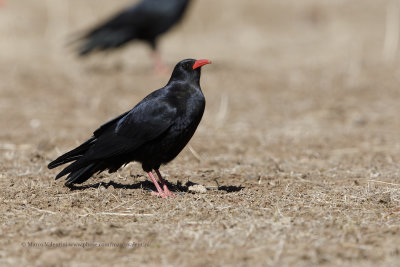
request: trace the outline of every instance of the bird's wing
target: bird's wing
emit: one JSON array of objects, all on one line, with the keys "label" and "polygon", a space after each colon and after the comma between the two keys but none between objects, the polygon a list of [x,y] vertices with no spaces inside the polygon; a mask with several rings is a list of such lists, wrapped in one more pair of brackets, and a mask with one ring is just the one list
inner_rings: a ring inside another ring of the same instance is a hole
[{"label": "bird's wing", "polygon": [[118,13],[109,19],[93,28],[81,37],[82,44],[79,49],[79,54],[84,55],[89,54],[92,50],[97,49],[101,50],[119,47],[130,40],[136,38],[141,29],[140,30],[140,25],[146,25],[147,11],[140,11],[142,3],[139,3],[137,6],[135,5]]},{"label": "bird's wing", "polygon": [[178,21],[182,16],[190,0],[167,0],[169,1],[161,0],[146,0],[139,3],[132,11],[134,15],[137,25],[140,25],[141,30],[154,32],[152,34],[160,34],[166,31]]},{"label": "bird's wing", "polygon": [[168,102],[157,99],[147,99],[147,101],[142,101],[130,111],[101,126],[95,133],[99,134],[95,143],[85,156],[86,160],[92,160],[103,159],[113,157],[131,152],[142,145],[160,136],[168,130],[173,124],[177,112],[175,108],[168,104]]},{"label": "bird's wing", "polygon": [[[132,30],[132,27],[146,28],[159,21],[162,23],[166,23],[165,19],[172,16],[173,17],[178,16],[183,12],[187,5],[189,1],[185,0],[174,1],[156,0],[144,0],[128,8],[123,10],[112,17],[104,23],[103,22],[102,28],[114,28],[118,29],[125,28]],[[91,32],[92,34],[101,29],[101,27],[98,27]]]},{"label": "bird's wing", "polygon": [[107,29],[110,30],[121,30],[126,29],[134,33],[135,27],[139,26],[144,25],[151,22],[155,18],[163,14],[162,4],[161,6],[153,1],[141,1],[141,2],[121,11],[106,21],[101,25],[95,28],[86,35],[91,36]]},{"label": "bird's wing", "polygon": [[100,136],[103,132],[114,125],[121,119],[129,113],[129,111],[126,112],[110,120],[102,125],[97,129],[94,131],[93,135],[96,137]]}]

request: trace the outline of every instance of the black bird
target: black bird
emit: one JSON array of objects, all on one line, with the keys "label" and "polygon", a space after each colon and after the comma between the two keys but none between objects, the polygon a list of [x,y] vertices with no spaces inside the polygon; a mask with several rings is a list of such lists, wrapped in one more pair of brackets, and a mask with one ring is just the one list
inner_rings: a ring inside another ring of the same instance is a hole
[{"label": "black bird", "polygon": [[[133,161],[141,162],[143,170],[147,172],[157,189],[158,193],[152,192],[164,198],[174,195],[167,187],[159,171],[160,166],[167,163],[176,157],[190,140],[194,133],[202,117],[205,107],[205,99],[200,86],[201,67],[212,62],[208,60],[202,60],[186,59],[181,61],[175,66],[170,79],[166,86],[149,94],[132,109],[109,121],[98,128],[88,140],[76,148],[62,155],[48,165],[49,169],[74,161],[57,175],[56,179],[68,174],[66,185],[83,183],[94,174],[108,169],[109,173],[116,172],[121,166]],[[155,170],[163,188],[161,188],[152,173]]]},{"label": "black bird", "polygon": [[105,50],[117,48],[133,40],[142,40],[150,44],[153,51],[155,63],[155,69],[159,70],[163,68],[160,57],[157,52],[157,38],[167,31],[181,19],[190,1],[188,0],[142,0],[142,1],[122,11],[100,25],[92,29],[81,38],[83,42],[79,50],[80,55],[86,55],[95,50]]}]

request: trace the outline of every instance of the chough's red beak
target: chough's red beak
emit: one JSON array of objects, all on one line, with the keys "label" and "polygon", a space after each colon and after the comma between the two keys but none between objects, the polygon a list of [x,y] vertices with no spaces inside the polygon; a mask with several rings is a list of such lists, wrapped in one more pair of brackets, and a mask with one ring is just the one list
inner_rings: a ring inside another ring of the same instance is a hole
[{"label": "chough's red beak", "polygon": [[193,69],[195,69],[202,66],[207,64],[211,64],[213,62],[211,61],[206,59],[202,59],[200,60],[196,60],[193,66]]}]

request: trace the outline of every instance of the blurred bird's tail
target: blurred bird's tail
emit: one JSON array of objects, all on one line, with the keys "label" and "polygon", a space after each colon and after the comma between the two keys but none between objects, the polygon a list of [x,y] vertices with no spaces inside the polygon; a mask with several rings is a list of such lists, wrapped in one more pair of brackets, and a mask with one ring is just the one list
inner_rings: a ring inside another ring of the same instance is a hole
[{"label": "blurred bird's tail", "polygon": [[84,56],[89,54],[94,51],[101,50],[99,51],[105,50],[114,49],[119,47],[123,45],[131,39],[133,39],[133,32],[129,30],[129,32],[124,29],[114,30],[104,26],[93,30],[80,38],[81,45],[78,49],[79,56]]}]

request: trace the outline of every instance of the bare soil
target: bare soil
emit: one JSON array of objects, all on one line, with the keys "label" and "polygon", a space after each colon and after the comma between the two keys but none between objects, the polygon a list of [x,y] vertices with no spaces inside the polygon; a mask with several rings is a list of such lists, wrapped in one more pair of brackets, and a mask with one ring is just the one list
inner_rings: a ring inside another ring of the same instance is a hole
[{"label": "bare soil", "polygon": [[[39,1],[6,1],[0,9],[0,266],[90,266],[94,265],[141,266],[400,266],[400,115],[399,13],[397,1],[346,1],[198,0],[193,3],[183,23],[161,39],[160,50],[170,68],[183,58],[207,58],[215,62],[203,68],[201,83],[207,102],[205,115],[189,146],[176,159],[160,169],[179,196],[166,200],[151,196],[149,192],[153,188],[139,164],[131,163],[115,174],[101,173],[80,186],[70,189],[64,186],[64,180],[53,180],[59,169],[48,170],[46,166],[51,160],[85,140],[100,124],[129,109],[150,92],[163,86],[170,77],[153,75],[149,48],[144,43],[135,43],[114,53],[98,54],[84,60],[77,58],[68,42],[78,32],[127,5],[131,1],[45,0]],[[191,185],[208,189],[205,193],[188,190]]]}]

